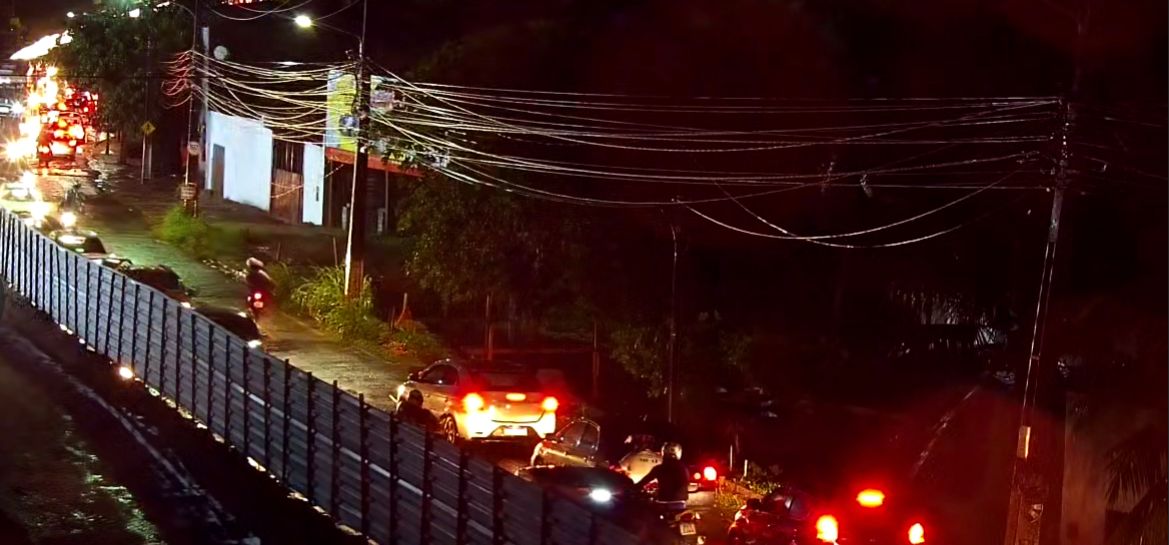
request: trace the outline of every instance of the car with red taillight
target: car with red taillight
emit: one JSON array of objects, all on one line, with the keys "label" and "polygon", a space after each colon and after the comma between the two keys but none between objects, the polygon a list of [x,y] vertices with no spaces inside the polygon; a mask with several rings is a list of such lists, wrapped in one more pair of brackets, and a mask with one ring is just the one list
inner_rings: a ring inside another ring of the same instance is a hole
[{"label": "car with red taillight", "polygon": [[891,497],[884,488],[868,487],[853,487],[850,492],[828,498],[814,496],[794,487],[782,486],[761,498],[749,500],[736,514],[728,532],[728,541],[733,545],[760,545],[764,544],[805,545],[835,544],[840,545],[920,545],[933,542],[933,529],[926,512],[899,498]]},{"label": "car with red taillight", "polygon": [[469,360],[445,359],[410,374],[409,379],[398,388],[398,400],[404,400],[410,391],[417,391],[423,395],[423,407],[432,413],[438,421],[441,433],[452,440],[512,440],[539,439],[552,434],[555,429],[559,401],[554,395],[544,392],[533,370],[525,366],[506,363]]}]

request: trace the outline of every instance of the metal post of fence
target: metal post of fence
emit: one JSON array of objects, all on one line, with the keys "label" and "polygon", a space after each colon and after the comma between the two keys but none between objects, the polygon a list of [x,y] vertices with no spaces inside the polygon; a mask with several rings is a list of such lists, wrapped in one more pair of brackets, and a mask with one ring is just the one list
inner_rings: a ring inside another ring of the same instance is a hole
[{"label": "metal post of fence", "polygon": [[[80,297],[80,291],[78,288],[78,270],[81,258],[73,254],[72,259],[73,264],[72,271],[72,281],[70,285],[73,287],[74,295],[71,299],[72,301],[72,315],[73,317],[70,329],[73,330],[74,335],[80,335],[80,321],[78,305]],[[137,331],[137,326],[134,330]]]},{"label": "metal post of fence", "polygon": [[[194,312],[190,312],[189,317],[190,331],[189,329],[190,345],[190,368],[187,370],[190,377],[191,388],[189,394],[192,414],[197,415],[197,403],[198,395],[197,388],[198,378],[197,355],[197,338],[195,328],[197,318]],[[181,390],[181,370],[182,366],[176,360],[175,373],[175,390],[176,400]],[[204,417],[206,420],[206,425],[210,428],[210,403],[208,403],[204,412]],[[210,393],[211,389],[210,373],[208,373],[208,394]],[[178,325],[181,333],[181,324]]]},{"label": "metal post of fence", "polygon": [[84,340],[87,346],[95,346],[94,318],[91,309],[98,307],[93,301],[92,284],[91,286],[93,264],[87,260],[83,261],[85,272],[85,290],[86,296],[84,310],[84,322],[83,326],[84,336]]},{"label": "metal post of fence", "polygon": [[598,542],[599,533],[598,518],[595,513],[589,513],[589,520],[588,543],[591,545],[596,545]]},{"label": "metal post of fence", "polygon": [[504,525],[504,493],[503,489],[504,477],[503,470],[496,465],[492,470],[492,541],[493,545],[503,545],[506,543]]},{"label": "metal post of fence", "polygon": [[550,515],[551,497],[547,488],[541,488],[541,505],[540,528],[540,541],[541,545],[551,545],[550,532],[552,523]]},{"label": "metal post of fence", "polygon": [[271,399],[270,394],[271,370],[271,358],[264,356],[263,361],[264,383],[263,387],[264,409],[264,466],[267,471],[271,472],[271,459],[270,450],[271,448],[270,435]]},{"label": "metal post of fence", "polygon": [[[135,282],[133,313],[132,333],[129,365],[132,370],[134,367],[133,363],[137,356],[136,350],[139,326],[139,309],[140,293],[141,285]],[[126,361],[121,363],[126,366]]]},{"label": "metal post of fence", "polygon": [[306,463],[307,475],[307,496],[310,501],[315,502],[315,486],[314,482],[315,472],[316,433],[315,422],[315,382],[312,371],[307,373],[308,378],[307,393],[308,400],[307,405],[307,459]]},{"label": "metal post of fence", "polygon": [[153,321],[154,300],[156,294],[154,290],[149,290],[149,296],[147,312],[146,327],[146,352],[144,358],[142,375],[143,381],[149,383],[149,378],[152,342],[151,341],[151,328]]},{"label": "metal post of fence", "polygon": [[[224,335],[225,341],[224,383],[225,384],[224,395],[224,417],[225,421],[224,426],[224,438],[230,445],[231,441],[232,420],[234,415],[231,400],[233,385],[232,375],[231,336],[225,333]],[[212,327],[208,329],[212,331],[216,328]],[[213,343],[210,350],[214,351]]]},{"label": "metal post of fence", "polygon": [[468,485],[468,475],[469,455],[466,450],[460,449],[459,453],[458,470],[458,483],[456,533],[456,545],[464,545],[468,542],[467,533],[467,529],[469,516],[468,495],[467,491]]},{"label": "metal post of fence", "polygon": [[103,353],[106,357],[110,357],[110,338],[113,320],[114,299],[114,286],[119,277],[111,272],[109,287],[109,294],[107,300],[106,318],[103,348]]},{"label": "metal post of fence", "polygon": [[243,416],[243,449],[245,458],[250,457],[251,453],[250,448],[250,404],[249,383],[250,351],[246,344],[242,349],[243,355],[242,382],[243,404],[242,402]]},{"label": "metal post of fence", "polygon": [[337,380],[333,380],[332,385],[331,412],[331,427],[332,433],[331,438],[332,448],[331,457],[332,461],[330,479],[330,514],[334,517],[338,517],[339,507],[339,482],[341,447],[339,410],[340,392]]},{"label": "metal post of fence", "polygon": [[281,481],[287,483],[289,456],[289,435],[291,418],[290,411],[291,404],[290,395],[290,363],[288,359],[283,360],[284,368],[282,369],[283,383],[282,408],[283,419],[282,424],[282,446]]},{"label": "metal post of fence", "polygon": [[123,304],[119,309],[119,317],[118,326],[119,340],[117,348],[117,359],[120,364],[123,357],[123,343],[125,336],[125,321],[126,309],[124,303],[125,298],[127,277],[123,276],[121,278],[121,288],[119,294],[121,300]]},{"label": "metal post of fence", "polygon": [[399,424],[396,418],[391,415],[388,422],[388,433],[390,445],[389,451],[389,472],[390,476],[388,533],[390,543],[397,542],[399,486],[399,465],[398,436]]},{"label": "metal post of fence", "polygon": [[[29,298],[34,300],[33,306],[41,310],[44,310],[43,296],[44,284],[44,275],[38,275],[33,292],[35,295]],[[35,252],[34,263],[38,264],[41,262],[44,248],[43,245],[38,243],[35,247]]]},{"label": "metal post of fence", "polygon": [[421,490],[420,529],[420,542],[424,544],[431,543],[431,515],[433,468],[433,434],[424,432],[424,441],[422,475]]},{"label": "metal post of fence", "polygon": [[[206,364],[207,368],[207,380],[206,403],[207,425],[209,429],[213,429],[214,399],[213,395],[214,389],[214,349],[213,342],[214,328],[209,325],[207,329],[208,335],[208,351]],[[196,321],[193,316],[192,323],[192,339],[196,338],[197,334],[195,330]],[[197,340],[192,345],[197,348]]]},{"label": "metal post of fence", "polygon": [[[160,392],[164,390],[165,380],[166,382],[168,335],[167,323],[168,321],[170,303],[164,297],[163,302],[163,309],[161,319],[161,345],[160,352],[161,350],[158,372],[158,388]],[[179,383],[176,377],[175,384],[175,390],[179,391]],[[193,407],[189,407],[189,411],[193,418],[195,417]],[[177,321],[177,305],[174,305],[176,309],[176,323]],[[172,351],[178,351],[172,348]]]},{"label": "metal post of fence", "polygon": [[369,514],[369,486],[370,474],[369,470],[368,421],[369,408],[364,399],[364,394],[358,393],[359,411],[359,430],[360,434],[359,453],[361,460],[360,478],[361,482],[360,499],[361,526],[360,530],[362,535],[368,537],[370,531]]}]

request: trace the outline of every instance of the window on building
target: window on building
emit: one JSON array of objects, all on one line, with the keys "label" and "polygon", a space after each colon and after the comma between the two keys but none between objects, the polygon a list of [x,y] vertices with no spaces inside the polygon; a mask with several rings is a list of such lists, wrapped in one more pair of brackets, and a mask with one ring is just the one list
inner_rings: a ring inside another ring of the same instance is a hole
[{"label": "window on building", "polygon": [[273,161],[273,167],[279,169],[296,173],[303,173],[304,149],[304,144],[297,142],[290,142],[279,140],[274,140]]}]

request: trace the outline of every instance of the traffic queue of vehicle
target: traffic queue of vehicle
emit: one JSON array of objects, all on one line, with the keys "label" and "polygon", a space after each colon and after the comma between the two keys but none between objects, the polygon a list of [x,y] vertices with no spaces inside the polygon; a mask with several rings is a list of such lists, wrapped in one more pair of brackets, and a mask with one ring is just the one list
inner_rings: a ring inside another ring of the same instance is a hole
[{"label": "traffic queue of vehicle", "polygon": [[[78,227],[78,201],[69,206],[44,200],[36,186],[34,174],[25,172],[20,179],[0,183],[0,205],[21,219],[27,225],[37,230],[63,248],[76,252],[92,262],[117,270],[141,284],[153,287],[188,308],[193,308],[208,319],[243,339],[252,348],[262,347],[263,336],[250,312],[219,306],[194,304],[191,298],[195,292],[184,285],[176,272],[166,265],[136,266],[130,260],[110,252],[97,232]],[[80,200],[79,193],[73,193],[64,200]]]}]

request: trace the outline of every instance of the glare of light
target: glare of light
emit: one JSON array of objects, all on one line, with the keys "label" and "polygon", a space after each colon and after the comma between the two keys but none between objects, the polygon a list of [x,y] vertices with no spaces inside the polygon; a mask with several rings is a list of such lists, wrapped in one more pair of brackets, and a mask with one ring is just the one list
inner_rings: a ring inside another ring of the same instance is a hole
[{"label": "glare of light", "polygon": [[65,211],[60,216],[60,221],[61,225],[65,228],[71,228],[75,226],[77,221],[77,217],[75,213],[70,211]]},{"label": "glare of light", "polygon": [[58,45],[66,45],[72,42],[73,40],[72,36],[68,32],[64,32],[58,40]]},{"label": "glare of light", "polygon": [[597,488],[589,491],[588,496],[592,501],[599,503],[607,503],[611,501],[613,496],[612,491],[602,488]]},{"label": "glare of light", "polygon": [[11,60],[26,61],[35,59],[45,55],[57,45],[59,34],[51,34],[42,37],[33,43],[23,48],[12,54],[9,58]]},{"label": "glare of light", "polygon": [[254,339],[247,342],[247,346],[252,349],[257,349],[261,347],[262,345],[262,341],[258,339]]},{"label": "glare of light", "polygon": [[69,18],[73,18],[77,15],[74,12],[70,11],[65,15]]},{"label": "glare of light", "polygon": [[119,366],[118,371],[118,376],[124,380],[131,380],[135,377],[133,370],[127,366]]},{"label": "glare of light", "polygon": [[191,309],[192,307],[192,305],[188,302],[184,301],[179,304],[184,308]]},{"label": "glare of light", "polygon": [[296,25],[301,28],[309,28],[313,26],[313,22],[311,18],[306,15],[302,14],[297,16],[293,19]]},{"label": "glare of light", "polygon": [[138,8],[134,8],[128,12],[128,16],[131,18],[137,18],[141,15],[141,10]]},{"label": "glare of light", "polygon": [[302,63],[294,61],[279,61],[278,64],[282,66],[300,66]]},{"label": "glare of light", "polygon": [[884,503],[885,496],[882,491],[874,489],[865,489],[858,493],[856,500],[859,505],[870,508],[880,507]]},{"label": "glare of light", "polygon": [[914,545],[919,545],[925,542],[924,533],[924,526],[920,523],[915,523],[908,529],[908,542]]},{"label": "glare of light", "polygon": [[836,518],[831,515],[823,515],[817,519],[815,527],[817,532],[817,539],[824,542],[833,543],[837,541],[839,533],[838,530],[838,524]]},{"label": "glare of light", "polygon": [[35,176],[32,172],[26,171],[21,174],[20,184],[24,187],[30,189],[35,186],[36,181]]},{"label": "glare of light", "polygon": [[[56,76],[59,72],[59,68],[55,66],[50,66],[46,67],[46,77],[52,78]],[[51,93],[54,95],[57,93]]]}]

